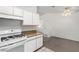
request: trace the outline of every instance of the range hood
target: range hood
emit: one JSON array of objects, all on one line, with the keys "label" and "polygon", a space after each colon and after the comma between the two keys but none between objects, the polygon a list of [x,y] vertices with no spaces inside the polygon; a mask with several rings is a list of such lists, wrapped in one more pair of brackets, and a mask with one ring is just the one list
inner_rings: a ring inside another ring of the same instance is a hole
[{"label": "range hood", "polygon": [[23,17],[19,16],[10,15],[4,14],[0,14],[0,18],[4,18],[13,19],[19,20],[23,20]]}]

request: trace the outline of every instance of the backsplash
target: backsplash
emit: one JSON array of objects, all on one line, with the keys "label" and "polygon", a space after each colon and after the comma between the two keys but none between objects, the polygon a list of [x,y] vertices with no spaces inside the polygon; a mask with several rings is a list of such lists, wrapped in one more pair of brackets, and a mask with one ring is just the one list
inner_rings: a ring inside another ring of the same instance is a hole
[{"label": "backsplash", "polygon": [[8,19],[4,19],[0,18],[0,31],[4,30],[13,29],[17,29],[21,28],[21,21],[19,20]]},{"label": "backsplash", "polygon": [[22,26],[22,31],[27,31],[32,30],[36,30],[36,26],[34,25],[24,25],[26,26]]}]

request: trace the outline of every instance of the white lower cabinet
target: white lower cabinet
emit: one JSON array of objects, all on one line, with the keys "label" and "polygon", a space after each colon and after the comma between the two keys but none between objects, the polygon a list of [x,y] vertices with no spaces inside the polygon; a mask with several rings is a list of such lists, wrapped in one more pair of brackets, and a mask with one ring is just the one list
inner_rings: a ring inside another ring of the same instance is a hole
[{"label": "white lower cabinet", "polygon": [[32,40],[30,41],[29,41],[25,43],[25,50],[23,51],[28,52],[32,52],[36,50],[36,40]]},{"label": "white lower cabinet", "polygon": [[39,37],[38,39],[37,37],[37,49],[43,46],[43,37]]},{"label": "white lower cabinet", "polygon": [[29,40],[31,41],[27,41],[24,46],[24,51],[27,52],[32,52],[43,46],[43,36],[37,36],[39,37],[34,37],[31,39]]}]

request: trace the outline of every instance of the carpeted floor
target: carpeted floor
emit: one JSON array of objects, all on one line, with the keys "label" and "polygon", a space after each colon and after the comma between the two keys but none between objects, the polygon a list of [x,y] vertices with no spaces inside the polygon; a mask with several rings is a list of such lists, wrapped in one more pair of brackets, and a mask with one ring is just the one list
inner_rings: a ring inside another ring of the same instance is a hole
[{"label": "carpeted floor", "polygon": [[51,38],[44,38],[44,45],[45,47],[50,49],[56,52],[79,52],[79,42],[66,39],[54,37],[49,37]]}]

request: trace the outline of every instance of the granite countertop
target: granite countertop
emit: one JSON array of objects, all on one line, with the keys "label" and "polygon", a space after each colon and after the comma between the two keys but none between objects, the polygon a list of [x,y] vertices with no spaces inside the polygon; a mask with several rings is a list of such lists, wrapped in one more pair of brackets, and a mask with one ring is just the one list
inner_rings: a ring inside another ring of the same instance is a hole
[{"label": "granite countertop", "polygon": [[22,34],[26,36],[28,37],[26,38],[34,37],[32,36],[42,35],[42,33],[35,30],[30,30],[32,31],[23,31]]}]

